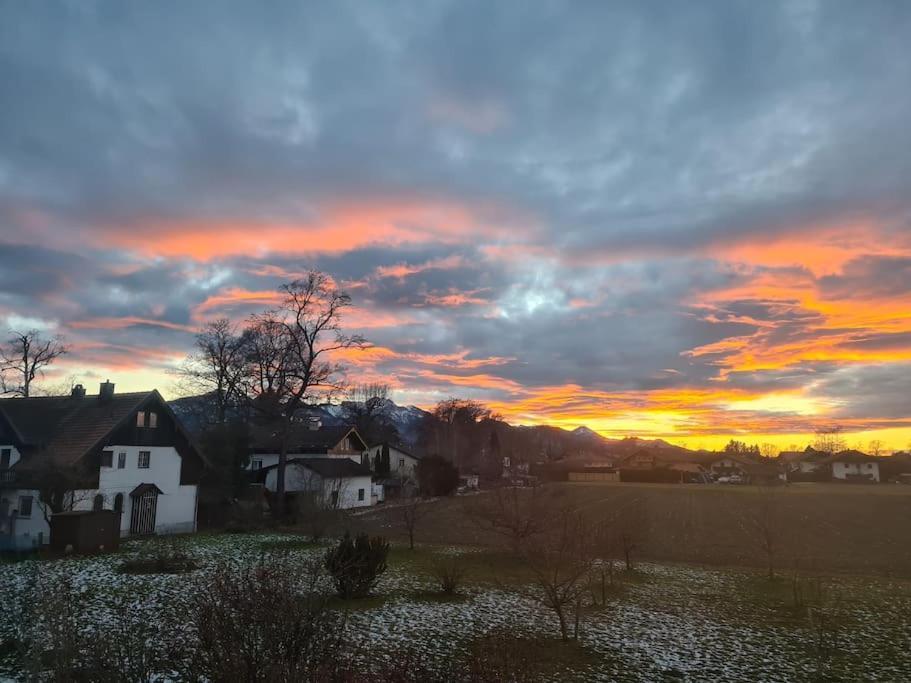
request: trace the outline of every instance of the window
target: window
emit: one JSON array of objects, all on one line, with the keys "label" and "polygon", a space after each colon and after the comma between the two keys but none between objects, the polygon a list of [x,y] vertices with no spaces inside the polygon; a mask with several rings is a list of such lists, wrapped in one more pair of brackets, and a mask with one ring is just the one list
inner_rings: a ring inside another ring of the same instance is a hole
[{"label": "window", "polygon": [[145,413],[140,410],[137,414],[136,427],[145,427]]},{"label": "window", "polygon": [[11,448],[3,448],[0,452],[0,469],[5,469],[9,468],[11,457]]},{"label": "window", "polygon": [[33,496],[20,496],[19,501],[19,517],[31,517],[32,512],[33,500]]},{"label": "window", "polygon": [[252,470],[258,470],[262,468],[262,460],[258,459],[253,459],[251,465]]},{"label": "window", "polygon": [[365,489],[361,488],[359,489],[358,490],[358,501],[364,501],[365,497]]},{"label": "window", "polygon": [[405,460],[404,458],[400,458],[399,460],[399,464],[398,465],[400,470],[405,468]]},{"label": "window", "polygon": [[147,426],[150,428],[157,428],[157,413],[153,412],[149,412],[148,414]]},{"label": "window", "polygon": [[93,511],[99,511],[104,509],[104,499],[103,495],[99,493],[94,496],[93,503]]},{"label": "window", "polygon": [[118,460],[117,469],[124,469],[126,464],[126,452],[118,452]]},{"label": "window", "polygon": [[123,502],[124,498],[123,493],[119,493],[115,496],[113,509],[117,512],[123,512]]},{"label": "window", "polygon": [[101,467],[109,468],[113,466],[113,451],[102,451],[101,458]]},{"label": "window", "polygon": [[139,451],[138,456],[138,468],[143,469],[148,469],[150,466],[150,458],[151,454],[150,451]]}]

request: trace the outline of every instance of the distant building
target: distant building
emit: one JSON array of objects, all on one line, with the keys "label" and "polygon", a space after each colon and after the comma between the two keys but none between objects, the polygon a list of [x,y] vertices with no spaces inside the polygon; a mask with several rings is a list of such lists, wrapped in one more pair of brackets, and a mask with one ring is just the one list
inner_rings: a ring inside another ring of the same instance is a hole
[{"label": "distant building", "polygon": [[[369,468],[347,457],[307,457],[290,459],[286,465],[285,491],[290,494],[303,493],[316,494],[319,504],[330,509],[348,509],[373,505],[375,501],[372,484],[372,474]],[[278,464],[265,467],[261,474],[266,488],[273,493],[277,491]]]},{"label": "distant building", "polygon": [[[268,468],[278,463],[282,439],[286,441],[285,450],[288,459],[313,457],[328,458],[347,458],[360,464],[368,447],[353,426],[325,426],[317,419],[312,419],[305,422],[293,423],[289,427],[279,422],[256,424],[251,427],[251,454],[248,469],[254,471]],[[287,427],[288,433],[283,433]]]},{"label": "distant building", "polygon": [[880,482],[880,458],[868,455],[856,450],[847,450],[832,456],[829,462],[831,466],[833,479],[847,481],[861,481]]},{"label": "distant building", "polygon": [[407,450],[402,445],[382,442],[371,446],[365,451],[363,464],[367,465],[375,474],[377,470],[377,458],[381,456],[384,446],[388,447],[389,453],[389,476],[393,477],[414,479],[415,471],[420,458]]}]

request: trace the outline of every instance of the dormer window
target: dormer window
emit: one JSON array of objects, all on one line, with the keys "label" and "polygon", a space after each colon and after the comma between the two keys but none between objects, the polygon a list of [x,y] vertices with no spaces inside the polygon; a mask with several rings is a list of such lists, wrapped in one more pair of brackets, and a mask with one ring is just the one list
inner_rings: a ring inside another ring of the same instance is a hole
[{"label": "dormer window", "polygon": [[101,456],[101,467],[110,468],[113,466],[113,451],[102,451]]},{"label": "dormer window", "polygon": [[157,413],[149,411],[139,411],[137,415],[136,427],[140,427],[157,428]]}]

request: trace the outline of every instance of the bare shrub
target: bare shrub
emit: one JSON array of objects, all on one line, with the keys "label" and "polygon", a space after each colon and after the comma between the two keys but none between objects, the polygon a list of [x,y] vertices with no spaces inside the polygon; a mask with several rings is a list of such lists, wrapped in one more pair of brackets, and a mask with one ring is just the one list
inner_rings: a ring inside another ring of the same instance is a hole
[{"label": "bare shrub", "polygon": [[368,595],[387,568],[386,561],[389,549],[389,543],[381,537],[370,538],[367,534],[360,534],[353,540],[347,532],[337,545],[326,552],[325,565],[329,571],[338,594],[343,599],[364,597]]},{"label": "bare shrub", "polygon": [[414,551],[414,542],[415,532],[420,523],[429,514],[431,507],[426,503],[422,503],[421,499],[417,497],[413,497],[401,505],[402,518],[402,522],[408,536],[410,549]]},{"label": "bare shrub", "polygon": [[506,537],[513,552],[518,553],[524,543],[538,535],[544,530],[548,512],[548,508],[540,487],[533,486],[528,488],[508,487],[498,488],[488,495],[477,509],[470,509],[469,514],[477,526],[485,530]]},{"label": "bare shrub", "polygon": [[451,595],[455,594],[462,583],[467,573],[467,568],[462,558],[457,555],[449,555],[435,559],[431,567],[431,573],[440,587],[441,592],[447,595]]},{"label": "bare shrub", "polygon": [[209,579],[197,582],[187,618],[194,633],[189,649],[186,676],[192,680],[272,682],[277,681],[322,681],[333,678],[343,664],[344,616],[327,608],[324,575],[318,562],[297,563],[273,561],[244,569],[223,566]]},{"label": "bare shrub", "polygon": [[558,619],[561,637],[564,641],[578,639],[580,633],[583,598],[593,562],[590,552],[588,528],[582,515],[575,511],[563,510],[557,516],[550,532],[533,542],[526,543],[522,550],[522,556],[533,577],[531,589],[525,591],[526,596],[554,612]]},{"label": "bare shrub", "polygon": [[768,579],[773,581],[776,577],[776,571],[783,539],[791,522],[783,514],[780,487],[771,486],[760,486],[755,494],[744,494],[738,498],[740,525],[745,534],[749,538],[764,557]]},{"label": "bare shrub", "polygon": [[293,513],[293,522],[305,532],[314,543],[321,541],[333,527],[342,518],[343,512],[315,493],[301,492],[296,495]]}]

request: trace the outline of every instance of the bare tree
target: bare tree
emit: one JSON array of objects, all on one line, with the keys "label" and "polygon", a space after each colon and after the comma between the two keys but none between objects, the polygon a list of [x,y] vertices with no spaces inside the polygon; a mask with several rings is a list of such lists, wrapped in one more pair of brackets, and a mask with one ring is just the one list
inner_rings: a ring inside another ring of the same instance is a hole
[{"label": "bare tree", "polygon": [[589,549],[589,530],[583,516],[575,511],[563,510],[556,517],[548,533],[527,542],[522,547],[522,556],[533,577],[531,589],[525,591],[527,596],[553,611],[558,619],[561,637],[565,641],[579,638],[583,598],[587,588],[587,581],[593,562]]},{"label": "bare tree", "polygon": [[431,507],[426,503],[422,502],[419,497],[413,497],[401,506],[402,516],[402,523],[408,535],[409,541],[409,548],[414,551],[414,540],[415,532],[420,523],[429,514]]},{"label": "bare tree", "polygon": [[395,426],[386,420],[382,414],[382,410],[390,394],[390,388],[388,384],[379,382],[356,384],[349,392],[350,403],[346,404],[349,411],[352,415],[356,429],[360,435],[366,439],[369,445],[387,441],[396,441],[398,437],[398,432]]},{"label": "bare tree", "polygon": [[483,502],[476,508],[469,508],[469,515],[480,528],[507,538],[513,551],[517,552],[531,538],[543,532],[549,511],[539,486],[533,486],[528,488],[508,487],[498,488],[484,497]]},{"label": "bare tree", "polygon": [[883,455],[885,451],[884,445],[882,441],[877,439],[869,441],[868,450],[869,454],[878,457]]},{"label": "bare tree", "polygon": [[782,510],[780,489],[773,485],[759,486],[756,494],[746,494],[737,497],[737,504],[740,508],[740,524],[744,532],[754,543],[764,557],[769,580],[775,579],[784,534],[788,524]]},{"label": "bare tree", "polygon": [[846,441],[843,435],[841,426],[836,425],[829,427],[821,428],[816,430],[813,445],[814,449],[823,453],[834,454],[846,449]]},{"label": "bare tree", "polygon": [[282,286],[283,298],[277,309],[252,317],[247,330],[249,347],[248,372],[242,385],[242,393],[248,404],[267,419],[280,425],[276,492],[279,513],[283,512],[288,441],[298,410],[306,405],[329,399],[345,389],[344,366],[332,359],[339,351],[366,348],[364,337],[342,333],[341,322],[344,309],[351,305],[350,295],[338,289],[331,277],[312,269],[305,277]]},{"label": "bare tree", "polygon": [[28,398],[31,394],[33,382],[44,374],[45,369],[52,364],[61,356],[67,353],[68,349],[61,336],[56,336],[49,339],[44,338],[38,330],[30,330],[26,332],[11,331],[7,343],[0,348],[0,381],[2,381],[2,393]]},{"label": "bare tree", "polygon": [[236,403],[239,389],[248,373],[250,335],[242,333],[227,317],[205,323],[196,336],[194,350],[177,370],[177,374],[190,390],[210,396],[213,410],[211,415],[205,416],[216,424],[224,424],[227,420],[229,408]]},{"label": "bare tree", "polygon": [[778,456],[781,450],[775,445],[770,443],[764,443],[760,445],[760,451],[763,458],[774,458]]}]

